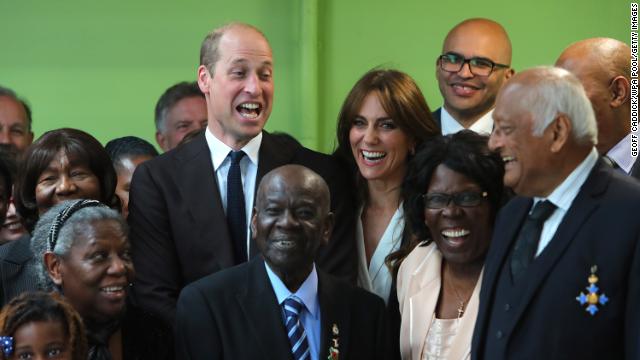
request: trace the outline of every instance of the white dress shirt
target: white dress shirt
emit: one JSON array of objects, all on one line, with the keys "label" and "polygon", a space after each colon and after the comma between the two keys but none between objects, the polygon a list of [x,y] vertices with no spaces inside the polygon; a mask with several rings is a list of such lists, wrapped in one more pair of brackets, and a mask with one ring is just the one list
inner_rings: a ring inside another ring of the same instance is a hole
[{"label": "white dress shirt", "polygon": [[[259,153],[262,137],[262,133],[260,133],[248,142],[241,150],[245,152],[246,156],[241,159],[240,164],[241,175],[245,202],[245,208],[247,224],[247,258],[250,258],[250,223],[252,212],[259,157]],[[211,155],[214,171],[216,175],[219,191],[223,207],[226,213],[227,205],[227,178],[231,162],[229,154],[233,149],[214,136],[208,127],[205,132],[205,136]]]},{"label": "white dress shirt", "polygon": [[[454,118],[447,112],[444,106],[443,106],[440,113],[441,119],[441,127],[442,135],[446,135],[459,132],[465,128]],[[490,135],[493,129],[493,119],[492,117],[493,109],[492,109],[480,118],[473,123],[468,129],[473,131],[479,134],[486,135]]]},{"label": "white dress shirt", "polygon": [[630,174],[632,168],[636,160],[636,158],[631,155],[631,132],[612,148],[608,151],[606,155],[616,163],[620,169],[622,169],[627,175]]},{"label": "white dress shirt", "polygon": [[[581,162],[559,186],[555,188],[551,194],[546,198],[557,207],[553,214],[545,221],[535,257],[539,256],[552,239],[555,234],[557,229],[589,175],[598,160],[598,153],[594,147],[586,158]],[[538,201],[544,201],[544,198],[535,197],[532,209]]]},{"label": "white dress shirt", "polygon": [[363,230],[361,217],[362,209],[360,210],[357,222],[356,235],[358,258],[358,285],[364,289],[381,297],[387,304],[392,282],[392,277],[384,261],[387,255],[399,249],[402,238],[404,226],[404,216],[401,204],[392,217],[375,250],[368,266],[364,242]]}]

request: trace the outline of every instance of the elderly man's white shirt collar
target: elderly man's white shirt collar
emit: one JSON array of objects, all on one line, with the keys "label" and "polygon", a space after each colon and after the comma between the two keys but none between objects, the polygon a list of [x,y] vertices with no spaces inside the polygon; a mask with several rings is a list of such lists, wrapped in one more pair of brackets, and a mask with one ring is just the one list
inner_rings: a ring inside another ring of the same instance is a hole
[{"label": "elderly man's white shirt collar", "polygon": [[[558,185],[546,199],[550,201],[559,208],[567,212],[571,205],[596,163],[599,155],[594,147],[587,156],[569,175],[559,186]],[[534,199],[536,203],[544,198],[535,197]]]},{"label": "elderly man's white shirt collar", "polygon": [[[551,194],[546,199],[558,207],[549,218],[545,221],[538,245],[536,256],[540,255],[554,237],[556,231],[588,177],[598,160],[598,153],[594,147],[586,158],[581,162],[559,186],[555,188]],[[545,200],[535,196],[533,206],[539,201]]]},{"label": "elderly man's white shirt collar", "polygon": [[[465,129],[459,122],[448,113],[444,106],[441,109],[441,126],[442,134],[445,135],[456,133],[464,129]],[[486,135],[490,135],[493,129],[493,119],[492,117],[493,109],[492,109],[484,115],[471,125],[469,129],[479,134]]]},{"label": "elderly man's white shirt collar", "polygon": [[627,174],[629,174],[636,160],[631,154],[631,138],[632,134],[628,133],[623,139],[607,152],[607,156],[611,159]]},{"label": "elderly man's white shirt collar", "polygon": [[[224,161],[233,149],[213,135],[207,126],[205,133],[205,137],[210,150],[214,168],[215,172]],[[256,167],[258,163],[259,151],[262,138],[262,131],[258,135],[253,138],[241,149]]]},{"label": "elderly man's white shirt collar", "polygon": [[319,309],[318,290],[318,276],[314,263],[312,269],[312,270],[296,292],[294,293],[289,290],[281,279],[275,274],[265,260],[264,264],[270,281],[277,299],[278,304],[282,305],[285,300],[292,295],[297,296],[303,303],[309,312],[315,317]]}]

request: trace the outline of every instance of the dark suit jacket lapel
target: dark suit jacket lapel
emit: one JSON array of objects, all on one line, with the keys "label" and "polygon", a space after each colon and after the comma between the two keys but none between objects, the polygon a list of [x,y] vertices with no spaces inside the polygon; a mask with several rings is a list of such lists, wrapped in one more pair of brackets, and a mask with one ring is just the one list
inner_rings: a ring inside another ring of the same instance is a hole
[{"label": "dark suit jacket lapel", "polygon": [[30,235],[25,235],[12,243],[4,246],[10,246],[5,257],[0,263],[0,270],[2,273],[2,294],[5,304],[15,296],[22,292],[22,290],[31,290],[35,289],[35,284],[23,283],[15,280],[32,280],[32,278],[21,273],[29,260],[33,257],[30,247]]},{"label": "dark suit jacket lapel", "polygon": [[529,267],[529,271],[532,271],[532,277],[530,277],[523,295],[522,306],[519,306],[514,318],[518,320],[526,308],[527,304],[531,300],[542,283],[571,242],[575,239],[577,233],[590,216],[599,206],[599,198],[605,191],[608,185],[613,170],[607,165],[603,163],[599,160],[580,190],[568,211],[565,215],[556,232],[552,239],[543,251]]},{"label": "dark suit jacket lapel", "polygon": [[[490,314],[490,306],[493,302],[493,299],[499,275],[504,263],[508,258],[513,244],[517,236],[525,217],[530,209],[532,204],[532,199],[528,198],[519,197],[512,199],[512,203],[508,204],[503,212],[501,218],[500,225],[504,225],[503,229],[496,227],[489,252],[486,260],[480,296],[480,302],[478,314],[477,325],[475,331],[474,339],[479,339],[483,338],[481,334],[486,330],[486,323]],[[509,210],[509,214],[503,213]]]},{"label": "dark suit jacket lapel", "polygon": [[439,108],[432,112],[432,117],[434,121],[438,127],[438,129],[440,129],[442,128],[441,123],[441,108]]},{"label": "dark suit jacket lapel", "polygon": [[292,149],[287,147],[286,143],[283,149],[283,144],[279,144],[274,135],[272,135],[265,131],[263,135],[262,141],[259,152],[259,161],[256,182],[256,189],[258,186],[260,181],[266,173],[277,167],[290,163],[295,154],[291,152]]},{"label": "dark suit jacket lapel", "polygon": [[[215,247],[216,257],[221,267],[225,268],[233,265],[234,259],[232,244],[226,222],[226,216],[222,204],[215,173],[213,168],[210,151],[204,135],[200,135],[189,143],[176,150],[174,154],[179,164],[175,177],[178,188],[184,198],[190,213],[198,227],[196,237],[192,239],[195,247],[208,248]],[[215,234],[215,239],[205,236],[208,234]],[[201,243],[206,243],[206,245],[197,245]]]},{"label": "dark suit jacket lapel", "polygon": [[246,292],[238,295],[238,300],[246,318],[243,320],[249,323],[254,330],[254,334],[246,334],[255,336],[255,342],[261,346],[259,353],[264,354],[264,358],[277,360],[292,359],[291,351],[282,316],[282,311],[279,305],[265,269],[263,258],[256,258],[250,261],[248,275],[246,281]]},{"label": "dark suit jacket lapel", "polygon": [[640,160],[639,162],[637,158],[636,159],[634,162],[634,164],[631,169],[630,174],[633,178],[640,180]]},{"label": "dark suit jacket lapel", "polygon": [[[254,192],[254,201],[255,203],[257,189],[262,178],[270,171],[280,166],[291,163],[294,156],[295,155],[292,148],[279,144],[274,136],[263,130],[263,136],[259,152],[259,159]],[[250,245],[250,258],[255,257],[259,252],[253,238],[251,238]]]},{"label": "dark suit jacket lapel", "polygon": [[[321,311],[321,335],[319,359],[327,359],[329,354],[329,349],[332,345],[332,339],[338,338],[338,349],[342,350],[340,359],[348,359],[346,352],[349,346],[349,339],[348,335],[352,333],[350,321],[348,298],[347,294],[341,294],[339,290],[335,287],[335,283],[330,279],[321,271],[317,269],[319,278],[318,292]],[[336,337],[333,333],[333,329],[334,323],[340,333]]]}]

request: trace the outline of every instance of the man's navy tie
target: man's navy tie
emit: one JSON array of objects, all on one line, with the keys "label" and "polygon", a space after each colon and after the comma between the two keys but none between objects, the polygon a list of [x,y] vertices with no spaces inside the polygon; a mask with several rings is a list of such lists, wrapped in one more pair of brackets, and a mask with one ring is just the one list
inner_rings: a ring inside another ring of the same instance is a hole
[{"label": "man's navy tie", "polygon": [[524,272],[532,261],[537,250],[544,223],[555,210],[556,206],[548,200],[543,201],[539,201],[534,207],[531,213],[527,216],[517,239],[512,253],[510,265],[511,273],[515,283]]},{"label": "man's navy tie", "polygon": [[239,264],[247,261],[247,254],[246,243],[247,239],[246,222],[245,201],[244,197],[240,166],[240,161],[246,154],[242,151],[231,151],[229,154],[231,161],[227,179],[227,222],[231,237],[233,241],[235,264]]},{"label": "man's navy tie", "polygon": [[285,324],[289,339],[294,360],[307,360],[311,358],[306,333],[299,319],[299,315],[303,307],[302,301],[298,298],[294,296],[291,296],[284,300],[283,304],[285,315]]}]

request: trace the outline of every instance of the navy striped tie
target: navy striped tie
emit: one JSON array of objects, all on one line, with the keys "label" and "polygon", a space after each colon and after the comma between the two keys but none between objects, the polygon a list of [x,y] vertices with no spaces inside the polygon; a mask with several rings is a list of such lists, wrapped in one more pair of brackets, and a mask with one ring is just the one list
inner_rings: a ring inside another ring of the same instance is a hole
[{"label": "navy striped tie", "polygon": [[285,315],[285,324],[289,339],[294,360],[299,360],[310,359],[310,352],[306,334],[303,326],[299,319],[299,314],[303,307],[303,304],[301,300],[295,296],[289,296],[283,303]]}]

